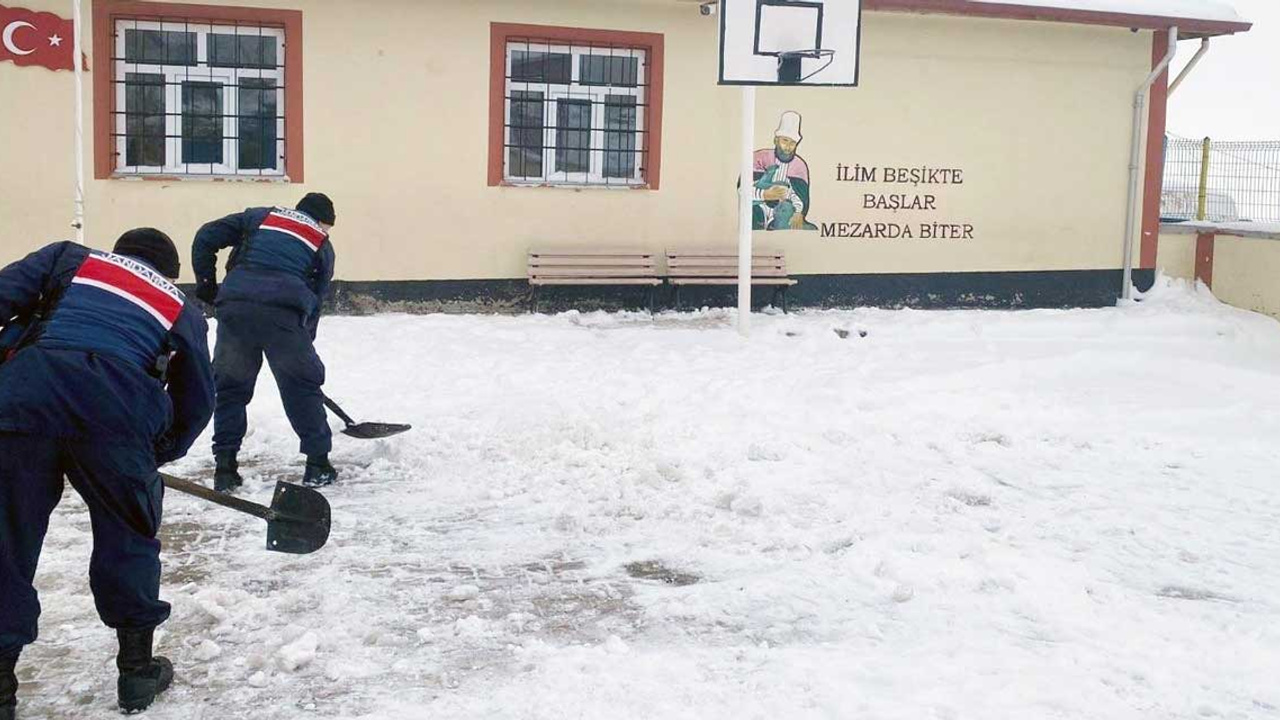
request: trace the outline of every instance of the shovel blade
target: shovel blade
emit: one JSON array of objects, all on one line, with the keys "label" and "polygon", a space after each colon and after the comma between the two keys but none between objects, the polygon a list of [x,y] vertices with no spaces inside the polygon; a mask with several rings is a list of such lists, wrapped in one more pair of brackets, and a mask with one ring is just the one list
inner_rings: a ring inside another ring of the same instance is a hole
[{"label": "shovel blade", "polygon": [[307,554],[317,551],[325,545],[329,536],[331,524],[331,515],[329,503],[321,493],[311,489],[285,482],[278,482],[271,506],[276,517],[268,520],[267,550],[291,554]]},{"label": "shovel blade", "polygon": [[411,429],[411,425],[403,424],[364,422],[347,426],[342,432],[350,437],[361,439],[377,439],[386,438],[403,433]]}]

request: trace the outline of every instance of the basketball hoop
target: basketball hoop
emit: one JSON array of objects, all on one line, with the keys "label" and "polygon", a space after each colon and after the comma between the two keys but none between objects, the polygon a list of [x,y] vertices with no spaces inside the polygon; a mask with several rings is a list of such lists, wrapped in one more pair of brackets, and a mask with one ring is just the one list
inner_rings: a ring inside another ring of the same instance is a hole
[{"label": "basketball hoop", "polygon": [[[749,334],[754,214],[755,92],[756,86],[831,87],[854,87],[858,85],[862,0],[719,0],[720,20],[719,84],[740,86],[742,90],[741,117],[742,121],[739,189],[738,256],[738,330],[744,335]],[[790,113],[797,117],[796,140],[799,144],[798,113]]]},{"label": "basketball hoop", "polygon": [[720,83],[724,85],[787,86],[803,85],[833,87],[857,86],[860,48],[861,0],[721,0],[721,22]]},{"label": "basketball hoop", "polygon": [[[777,54],[778,64],[778,84],[802,84],[831,66],[835,61],[836,51],[825,49],[817,50],[801,50],[781,52]],[[803,61],[807,59],[814,60],[826,59],[828,61],[805,76]]]}]

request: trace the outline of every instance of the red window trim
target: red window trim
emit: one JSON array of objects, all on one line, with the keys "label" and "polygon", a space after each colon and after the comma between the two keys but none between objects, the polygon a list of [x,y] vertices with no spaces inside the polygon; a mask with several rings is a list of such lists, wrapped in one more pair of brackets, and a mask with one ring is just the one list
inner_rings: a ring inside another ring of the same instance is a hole
[{"label": "red window trim", "polygon": [[645,50],[648,56],[650,79],[648,103],[649,109],[646,126],[650,128],[647,141],[645,183],[639,189],[656,190],[660,189],[662,127],[664,76],[664,36],[659,34],[523,24],[491,23],[489,148],[488,186],[508,185],[504,177],[504,141],[506,48],[510,38],[534,38],[583,44],[611,44]]},{"label": "red window trim", "polygon": [[[304,182],[303,64],[302,11],[152,2],[136,0],[93,0],[93,45],[98,72],[93,73],[94,151],[94,177],[101,180],[122,177],[115,174],[117,152],[112,137],[115,94],[112,90],[115,68],[110,59],[114,53],[113,35],[116,20],[128,18],[191,20],[222,22],[250,22],[284,29],[285,35],[285,180],[294,183]],[[153,180],[205,179],[186,176],[157,175],[144,177]],[[242,178],[219,177],[214,179],[238,181]],[[244,176],[245,181],[260,180],[255,176]]]}]

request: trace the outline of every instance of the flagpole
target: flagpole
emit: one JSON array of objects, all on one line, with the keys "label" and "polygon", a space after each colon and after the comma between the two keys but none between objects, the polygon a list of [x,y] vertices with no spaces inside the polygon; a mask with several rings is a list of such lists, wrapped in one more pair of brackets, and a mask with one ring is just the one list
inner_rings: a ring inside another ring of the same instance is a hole
[{"label": "flagpole", "polygon": [[738,274],[738,304],[737,329],[743,337],[749,336],[751,323],[751,278],[753,255],[752,243],[753,239],[754,157],[754,131],[756,94],[754,86],[746,85],[742,87],[741,112],[741,133],[739,219]]},{"label": "flagpole", "polygon": [[81,244],[85,243],[84,179],[83,106],[83,64],[81,0],[72,0],[73,8],[73,59],[75,102],[75,178],[74,217],[72,226],[76,231],[76,241]]}]

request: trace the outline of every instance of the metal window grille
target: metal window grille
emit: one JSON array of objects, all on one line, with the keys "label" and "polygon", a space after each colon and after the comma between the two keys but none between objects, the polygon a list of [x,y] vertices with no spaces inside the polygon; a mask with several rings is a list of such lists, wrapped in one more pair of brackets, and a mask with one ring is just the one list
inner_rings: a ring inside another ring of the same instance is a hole
[{"label": "metal window grille", "polygon": [[1169,221],[1205,220],[1213,222],[1280,222],[1280,142],[1222,142],[1168,136],[1165,140],[1165,161],[1161,207],[1161,219]]},{"label": "metal window grille", "polygon": [[114,170],[117,175],[147,175],[284,177],[285,173],[285,40],[283,27],[246,23],[212,23],[161,17],[143,16],[116,20],[113,29],[113,120]]},{"label": "metal window grille", "polygon": [[646,184],[650,142],[651,77],[648,52],[641,48],[589,42],[576,43],[531,37],[508,39],[506,48],[504,128],[504,178],[509,183],[630,187]]}]

